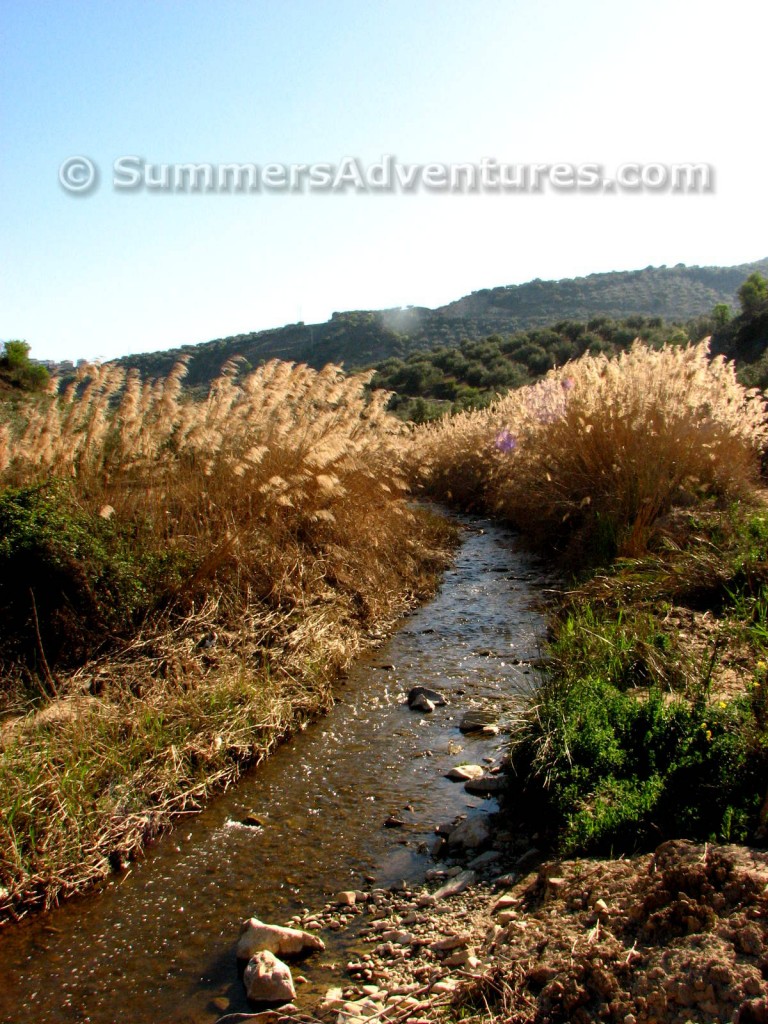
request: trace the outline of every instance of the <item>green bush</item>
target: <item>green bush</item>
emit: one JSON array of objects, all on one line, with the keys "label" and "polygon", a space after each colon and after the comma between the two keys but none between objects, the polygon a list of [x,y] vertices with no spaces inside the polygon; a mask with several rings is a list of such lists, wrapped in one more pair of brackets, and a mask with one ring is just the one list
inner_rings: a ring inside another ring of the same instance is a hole
[{"label": "green bush", "polygon": [[29,359],[30,346],[24,341],[14,340],[5,342],[0,353],[0,380],[14,388],[27,391],[37,391],[45,387],[49,380],[49,374],[45,367]]},{"label": "green bush", "polygon": [[[738,696],[710,695],[711,664],[692,665],[680,656],[674,635],[665,633],[662,607],[658,619],[645,611],[593,606],[581,600],[554,624],[551,674],[539,690],[512,749],[512,765],[518,781],[515,814],[530,815],[532,826],[546,833],[561,854],[626,852],[651,847],[667,838],[685,837],[701,841],[754,841],[762,825],[760,816],[768,769],[768,666],[760,660],[752,684]],[[743,609],[750,600],[756,608],[764,607],[760,595],[748,599],[737,593],[720,612],[735,630],[745,631],[758,650],[765,647],[760,615],[744,618]],[[744,572],[745,588],[751,585],[750,572]]]},{"label": "green bush", "polygon": [[129,534],[114,520],[91,513],[75,500],[66,484],[56,482],[32,487],[10,488],[0,493],[0,615],[4,624],[0,652],[3,662],[19,662],[36,669],[43,655],[49,664],[77,664],[110,634],[121,631],[147,606],[150,580],[163,570],[159,559],[148,556],[137,541],[136,532]]}]

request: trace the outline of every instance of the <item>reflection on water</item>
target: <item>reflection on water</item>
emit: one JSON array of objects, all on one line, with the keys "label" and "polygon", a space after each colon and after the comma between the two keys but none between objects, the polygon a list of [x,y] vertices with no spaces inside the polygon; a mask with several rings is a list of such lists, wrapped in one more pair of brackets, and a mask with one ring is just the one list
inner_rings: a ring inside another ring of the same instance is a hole
[{"label": "reflection on water", "polygon": [[[477,738],[460,734],[457,723],[469,708],[491,708],[502,725],[534,680],[526,661],[537,656],[542,624],[529,602],[546,580],[530,555],[517,550],[514,537],[486,522],[472,522],[453,566],[434,600],[417,611],[385,646],[361,660],[349,675],[330,714],[281,747],[270,760],[200,814],[179,820],[173,832],[99,895],[72,901],[48,916],[0,936],[4,980],[0,988],[0,1019],[8,1024],[76,1022],[149,1024],[161,1021],[209,1024],[226,1010],[248,1010],[232,952],[240,920],[252,914],[281,923],[302,907],[320,907],[334,890],[360,887],[368,877],[381,884],[420,877],[429,862],[417,849],[432,833],[436,824],[484,803],[442,777],[455,764],[499,755],[505,737]],[[403,702],[408,689],[417,683],[444,691],[449,703],[428,716],[410,712]],[[308,961],[301,969],[313,986],[323,987],[328,963],[345,952],[331,941],[324,957]],[[251,811],[265,821],[264,827],[246,827],[238,822]],[[406,822],[403,829],[385,829],[382,822],[393,813]]]}]

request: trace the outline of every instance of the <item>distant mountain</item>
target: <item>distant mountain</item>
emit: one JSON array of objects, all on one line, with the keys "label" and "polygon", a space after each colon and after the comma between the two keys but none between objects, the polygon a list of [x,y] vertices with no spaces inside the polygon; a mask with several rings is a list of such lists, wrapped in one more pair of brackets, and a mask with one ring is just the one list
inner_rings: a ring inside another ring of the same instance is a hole
[{"label": "distant mountain", "polygon": [[188,383],[193,386],[205,385],[217,375],[226,360],[239,355],[253,366],[272,358],[303,362],[320,369],[329,362],[343,363],[348,370],[366,367],[392,357],[405,358],[414,352],[443,346],[458,347],[463,340],[481,339],[493,334],[507,334],[564,320],[587,320],[600,316],[620,319],[635,316],[658,317],[678,323],[709,312],[718,303],[736,304],[738,287],[755,270],[768,275],[768,258],[757,262],[730,267],[648,267],[644,270],[595,274],[587,277],[554,281],[534,280],[528,283],[480,290],[439,308],[412,307],[375,311],[354,311],[334,313],[328,322],[310,325],[298,322],[279,328],[248,333],[156,353],[133,355],[119,360],[122,365],[138,368],[145,376],[164,376],[181,356],[189,357]]}]

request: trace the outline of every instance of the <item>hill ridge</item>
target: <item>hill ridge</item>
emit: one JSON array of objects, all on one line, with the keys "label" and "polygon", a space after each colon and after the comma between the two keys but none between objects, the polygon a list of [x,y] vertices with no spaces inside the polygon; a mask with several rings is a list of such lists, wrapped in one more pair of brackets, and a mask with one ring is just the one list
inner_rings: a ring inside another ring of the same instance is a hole
[{"label": "hill ridge", "polygon": [[552,324],[562,320],[588,320],[595,317],[655,316],[678,323],[709,312],[718,303],[736,304],[736,293],[743,280],[756,270],[768,275],[768,257],[754,262],[727,267],[650,266],[640,270],[600,272],[583,277],[532,281],[476,291],[434,309],[418,306],[336,312],[325,322],[310,324],[299,322],[157,352],[130,355],[117,360],[121,365],[138,368],[144,376],[163,377],[181,357],[189,358],[188,384],[203,386],[218,374],[224,362],[239,355],[253,366],[275,357],[320,368],[330,362],[343,363],[348,370],[370,366],[391,357],[405,358],[413,352],[442,346],[457,347],[460,342]]}]

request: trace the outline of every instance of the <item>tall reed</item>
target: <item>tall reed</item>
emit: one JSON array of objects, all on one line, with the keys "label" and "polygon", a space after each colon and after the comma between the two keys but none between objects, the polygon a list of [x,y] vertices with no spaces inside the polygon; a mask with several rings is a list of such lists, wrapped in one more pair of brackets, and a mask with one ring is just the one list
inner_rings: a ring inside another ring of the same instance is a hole
[{"label": "tall reed", "polygon": [[82,367],[68,386],[51,383],[48,393],[27,406],[25,416],[0,403],[0,538],[0,611],[28,643],[1,643],[0,728],[0,922],[86,887],[132,855],[179,810],[198,806],[213,789],[229,784],[247,764],[262,758],[294,725],[330,704],[334,679],[362,647],[380,638],[407,606],[433,586],[451,538],[437,517],[407,507],[400,463],[405,427],[385,411],[387,396],[365,390],[370,375],[348,377],[332,365],[319,372],[275,360],[249,373],[232,361],[203,398],[185,393],[183,363],[162,381],[146,381],[113,365]]},{"label": "tall reed", "polygon": [[655,521],[675,504],[689,504],[709,495],[742,495],[755,479],[760,453],[768,437],[765,400],[755,391],[747,391],[737,382],[734,367],[721,358],[709,359],[707,342],[688,347],[668,346],[656,351],[639,342],[616,359],[588,355],[551,372],[539,383],[510,393],[487,409],[421,428],[411,460],[412,474],[435,493],[462,503],[481,503],[542,542],[556,545],[570,539],[614,553],[637,554],[645,548]]}]

